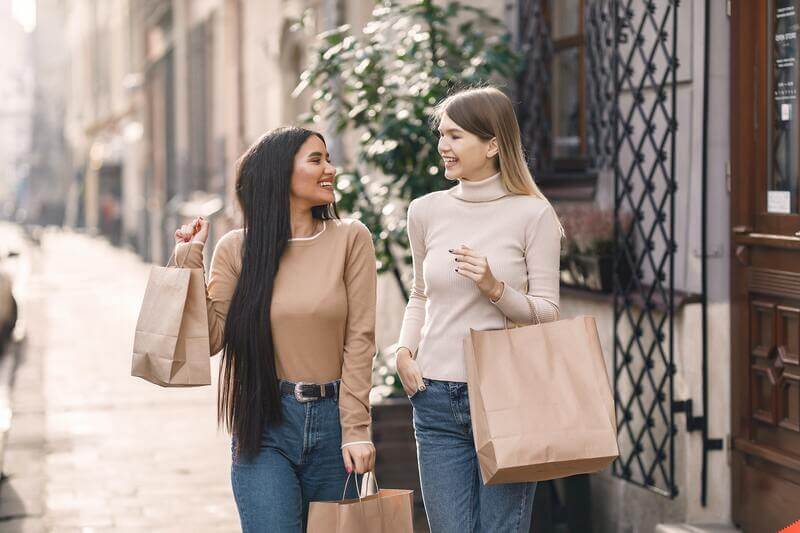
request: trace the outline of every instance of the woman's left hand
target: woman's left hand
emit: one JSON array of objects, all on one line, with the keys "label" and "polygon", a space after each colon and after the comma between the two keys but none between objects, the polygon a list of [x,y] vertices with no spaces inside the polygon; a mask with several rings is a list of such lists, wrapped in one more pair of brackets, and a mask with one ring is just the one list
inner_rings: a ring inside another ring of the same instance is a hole
[{"label": "woman's left hand", "polygon": [[487,258],[481,254],[471,249],[465,245],[461,245],[458,249],[449,250],[454,256],[456,264],[456,273],[473,280],[483,295],[495,301],[501,297],[503,290],[503,284],[495,278],[489,266]]},{"label": "woman's left hand", "polygon": [[374,446],[370,444],[352,444],[354,445],[344,447],[342,451],[345,467],[348,473],[354,471],[359,474],[364,474],[374,470],[376,455]]}]

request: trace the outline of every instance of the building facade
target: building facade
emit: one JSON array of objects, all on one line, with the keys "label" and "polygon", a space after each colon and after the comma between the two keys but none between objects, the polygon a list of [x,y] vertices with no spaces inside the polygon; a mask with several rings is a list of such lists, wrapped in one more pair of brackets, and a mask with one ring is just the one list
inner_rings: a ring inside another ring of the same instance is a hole
[{"label": "building facade", "polygon": [[[565,254],[561,316],[595,315],[616,397],[621,457],[612,468],[591,477],[591,522],[597,531],[670,531],[668,524],[733,524],[748,532],[774,531],[800,517],[800,297],[794,252],[800,248],[797,190],[797,7],[791,0],[750,1],[474,0],[470,2],[506,22],[527,67],[510,85],[537,180],[566,222],[606,220],[619,254]],[[308,107],[308,96],[291,97],[316,34],[346,23],[360,29],[370,19],[374,2],[364,0],[39,0],[40,14],[64,13],[63,42],[68,57],[49,72],[67,66],[66,89],[52,80],[41,87],[63,101],[64,169],[65,222],[99,232],[158,264],[167,261],[175,226],[199,214],[212,219],[212,241],[241,222],[233,193],[235,160],[262,132],[296,120]],[[380,279],[378,343],[383,350],[396,340],[405,301],[393,278]],[[344,166],[353,159],[352,138],[327,133],[335,160]],[[301,16],[306,22],[303,30],[294,28]]]}]

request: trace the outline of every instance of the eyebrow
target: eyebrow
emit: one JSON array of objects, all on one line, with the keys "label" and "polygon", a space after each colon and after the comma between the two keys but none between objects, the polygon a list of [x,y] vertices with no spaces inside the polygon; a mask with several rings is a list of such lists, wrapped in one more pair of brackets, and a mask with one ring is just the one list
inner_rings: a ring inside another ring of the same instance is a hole
[{"label": "eyebrow", "polygon": [[438,128],[439,133],[444,133],[456,131],[459,132],[463,132],[464,130],[460,128],[456,127],[451,127],[453,128],[449,128],[441,129],[443,128]]},{"label": "eyebrow", "polygon": [[[320,152],[313,152],[309,154],[308,158],[317,157],[321,157],[324,155]],[[326,156],[326,159],[330,160],[330,156],[328,153]]]}]

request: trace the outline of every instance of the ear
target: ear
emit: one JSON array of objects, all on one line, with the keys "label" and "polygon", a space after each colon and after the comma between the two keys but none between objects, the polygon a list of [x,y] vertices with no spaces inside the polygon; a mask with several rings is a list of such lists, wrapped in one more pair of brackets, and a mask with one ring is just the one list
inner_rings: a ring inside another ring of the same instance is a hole
[{"label": "ear", "polygon": [[487,150],[487,159],[492,159],[497,156],[499,152],[499,148],[498,146],[496,137],[493,137],[489,142]]}]

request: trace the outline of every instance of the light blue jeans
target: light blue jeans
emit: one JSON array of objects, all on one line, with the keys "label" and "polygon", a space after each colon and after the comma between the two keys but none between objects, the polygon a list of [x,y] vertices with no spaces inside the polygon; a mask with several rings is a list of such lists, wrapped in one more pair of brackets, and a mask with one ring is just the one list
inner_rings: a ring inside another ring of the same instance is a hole
[{"label": "light blue jeans", "polygon": [[431,533],[465,533],[470,532],[525,533],[529,532],[536,483],[503,484],[487,486],[483,484],[473,440],[468,394],[466,383],[441,381],[425,379],[426,389],[415,393],[411,399],[423,498]]},{"label": "light blue jeans", "polygon": [[[233,492],[240,518],[243,533],[300,533],[305,531],[309,502],[341,500],[347,477],[341,451],[341,431],[337,398],[326,398],[301,404],[291,395],[283,394],[281,398],[283,423],[266,428],[262,437],[261,450],[254,459],[247,461],[232,454],[232,468],[231,475]],[[355,484],[350,483],[347,498],[357,497]],[[232,451],[236,447],[233,440]]]}]

